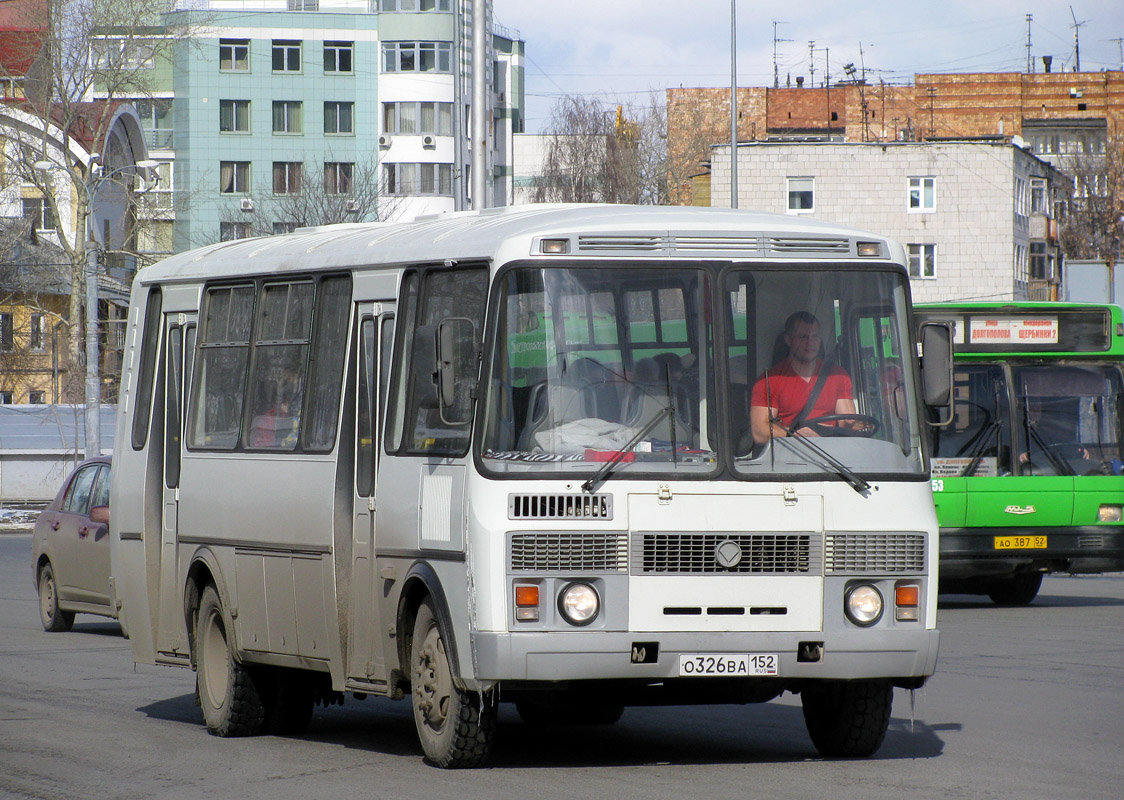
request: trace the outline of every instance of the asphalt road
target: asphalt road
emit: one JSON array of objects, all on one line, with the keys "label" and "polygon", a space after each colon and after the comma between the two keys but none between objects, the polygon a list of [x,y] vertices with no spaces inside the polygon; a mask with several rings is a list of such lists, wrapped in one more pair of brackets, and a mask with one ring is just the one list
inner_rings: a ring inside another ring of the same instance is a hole
[{"label": "asphalt road", "polygon": [[427,766],[419,754],[408,703],[369,699],[317,711],[308,735],[298,738],[218,739],[207,734],[193,699],[194,675],[187,670],[134,665],[117,623],[79,614],[73,632],[48,634],[40,627],[30,561],[30,535],[0,535],[0,798],[228,798],[272,800],[287,798],[428,798],[541,800],[545,798],[823,798],[979,800],[1000,798],[1120,800],[1124,786],[1124,575],[1046,579],[1039,597],[1030,608],[1003,608],[966,596],[943,597],[938,621],[943,635],[937,675],[914,696],[898,689],[888,739],[874,758],[860,761],[822,760],[808,741],[797,698],[789,696],[765,705],[628,709],[619,724],[604,728],[539,729],[528,727],[505,705],[492,766],[470,772],[446,772]]}]

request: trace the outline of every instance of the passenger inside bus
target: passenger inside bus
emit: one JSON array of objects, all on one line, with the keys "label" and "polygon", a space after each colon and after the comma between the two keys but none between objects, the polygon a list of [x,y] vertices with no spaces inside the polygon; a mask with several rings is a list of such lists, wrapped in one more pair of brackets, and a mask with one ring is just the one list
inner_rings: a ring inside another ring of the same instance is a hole
[{"label": "passenger inside bus", "polygon": [[281,381],[273,390],[273,402],[264,413],[255,416],[252,423],[250,441],[251,447],[274,448],[290,450],[296,447],[298,435],[300,407],[299,394],[300,396],[299,381],[295,378],[288,378]]},{"label": "passenger inside bus", "polygon": [[[804,421],[840,414],[854,415],[856,411],[852,381],[846,371],[826,358],[823,347],[821,325],[814,315],[806,311],[798,311],[789,316],[784,326],[783,339],[787,354],[759,377],[753,385],[750,407],[750,424],[753,441],[756,445],[764,445],[774,437],[791,435],[820,436],[816,428],[805,426]],[[824,422],[828,425],[851,426],[850,420]]]}]

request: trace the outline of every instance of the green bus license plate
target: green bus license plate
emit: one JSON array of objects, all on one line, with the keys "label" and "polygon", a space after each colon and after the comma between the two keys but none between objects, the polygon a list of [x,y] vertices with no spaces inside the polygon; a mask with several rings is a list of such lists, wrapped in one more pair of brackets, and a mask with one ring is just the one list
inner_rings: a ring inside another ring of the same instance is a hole
[{"label": "green bus license plate", "polygon": [[1047,535],[1030,535],[1028,536],[998,536],[994,537],[994,549],[999,550],[1026,549],[1043,549],[1047,548]]}]

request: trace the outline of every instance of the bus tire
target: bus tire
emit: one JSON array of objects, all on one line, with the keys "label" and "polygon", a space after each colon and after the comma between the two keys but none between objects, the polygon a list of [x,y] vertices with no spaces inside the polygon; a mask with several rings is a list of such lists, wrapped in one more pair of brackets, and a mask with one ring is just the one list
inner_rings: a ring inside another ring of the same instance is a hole
[{"label": "bus tire", "polygon": [[481,694],[457,688],[449,661],[443,635],[430,602],[426,600],[419,606],[411,642],[410,669],[413,712],[419,740],[426,758],[440,768],[462,768],[479,766],[486,760],[493,742],[496,726],[497,710],[494,693]]},{"label": "bus tire", "polygon": [[53,572],[52,566],[48,561],[40,571],[38,585],[39,607],[41,622],[45,631],[50,632],[63,632],[71,630],[75,617],[74,613],[61,610],[59,606],[57,585]]},{"label": "bus tire", "polygon": [[1022,572],[1011,577],[993,581],[989,587],[988,595],[993,602],[1000,605],[1027,605],[1035,599],[1042,583],[1043,575],[1038,572]]},{"label": "bus tire", "polygon": [[802,707],[807,730],[817,751],[825,757],[857,758],[870,756],[881,746],[888,728],[892,706],[893,688],[888,681],[826,681],[801,690]]},{"label": "bus tire", "polygon": [[227,619],[217,592],[211,584],[202,593],[196,619],[194,642],[197,652],[193,655],[197,668],[197,688],[199,700],[208,732],[219,737],[251,736],[260,733],[264,723],[265,709],[259,689],[251,672],[234,658],[229,639]]}]

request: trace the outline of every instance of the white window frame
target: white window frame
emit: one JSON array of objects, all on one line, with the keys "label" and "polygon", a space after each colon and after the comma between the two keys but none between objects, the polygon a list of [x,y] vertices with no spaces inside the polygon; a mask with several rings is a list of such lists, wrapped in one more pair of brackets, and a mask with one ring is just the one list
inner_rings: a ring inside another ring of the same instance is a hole
[{"label": "white window frame", "polygon": [[[274,135],[303,135],[303,101],[293,100],[276,101],[272,102],[271,115],[271,127]],[[282,128],[278,128],[278,108],[282,109]]]},{"label": "white window frame", "polygon": [[[220,161],[220,194],[229,195],[241,195],[248,194],[251,189],[251,161]],[[223,186],[223,172],[225,165],[230,165],[231,175],[231,188],[227,191]]]},{"label": "white window frame", "polygon": [[[219,72],[250,72],[250,39],[243,39],[222,38],[219,42]],[[223,56],[224,50],[229,50],[230,67],[223,67]],[[239,50],[243,51],[240,59]]]},{"label": "white window frame", "polygon": [[[251,100],[220,100],[220,133],[239,135],[251,133]],[[224,109],[229,108],[231,127],[228,129],[223,128]],[[239,127],[239,109],[244,110],[244,127]]]},{"label": "white window frame", "polygon": [[910,176],[908,179],[907,200],[908,213],[935,213],[936,198],[935,176]]},{"label": "white window frame", "polygon": [[[355,59],[355,45],[353,41],[327,40],[323,44],[324,60],[324,73],[330,75],[354,75]],[[350,67],[346,69],[340,69],[340,58],[342,53],[346,53]]]},{"label": "white window frame", "polygon": [[[815,176],[787,176],[786,181],[786,213],[793,214],[810,214],[815,212]],[[801,187],[806,182],[810,183],[811,206],[807,208],[793,207],[793,198],[809,191]]]},{"label": "white window frame", "polygon": [[[272,71],[276,73],[282,73],[297,74],[303,72],[303,41],[299,40],[279,39],[273,39],[271,53],[271,67],[278,51],[284,51],[282,68],[278,69],[274,67]],[[297,64],[295,68],[289,66],[290,62],[290,53],[295,50],[297,54]]]},{"label": "white window frame", "polygon": [[909,274],[911,279],[928,280],[933,280],[937,278],[935,265],[936,243],[911,243],[907,245]]},{"label": "white window frame", "polygon": [[[324,134],[331,136],[355,136],[355,103],[351,101],[324,101]],[[346,107],[349,111],[349,119],[350,127],[346,130],[341,127],[342,110]]]}]

